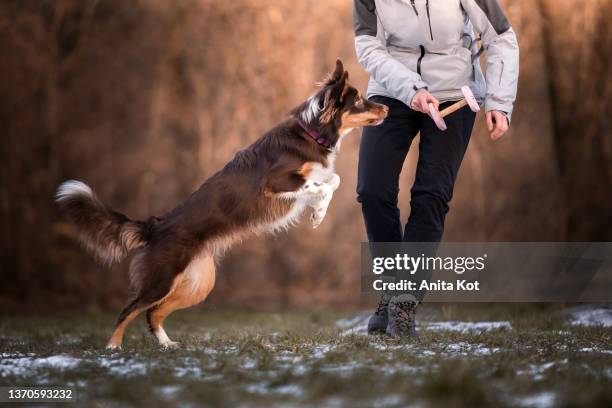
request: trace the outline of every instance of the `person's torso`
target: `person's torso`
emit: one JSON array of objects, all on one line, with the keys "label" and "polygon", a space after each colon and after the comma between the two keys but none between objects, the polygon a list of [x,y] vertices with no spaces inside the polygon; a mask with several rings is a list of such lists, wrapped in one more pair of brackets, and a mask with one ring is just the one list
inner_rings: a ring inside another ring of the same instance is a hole
[{"label": "person's torso", "polygon": [[387,43],[391,46],[416,49],[421,45],[433,51],[442,50],[461,45],[461,37],[466,24],[467,18],[461,7],[460,0],[375,0],[376,11],[387,35]]},{"label": "person's torso", "polygon": [[442,99],[455,99],[461,96],[460,88],[465,85],[476,85],[472,88],[480,88],[476,83],[479,72],[475,72],[472,56],[476,49],[472,26],[462,8],[460,0],[375,0],[377,14],[385,34],[386,47],[391,55],[413,71],[418,72],[429,87],[430,92]]}]

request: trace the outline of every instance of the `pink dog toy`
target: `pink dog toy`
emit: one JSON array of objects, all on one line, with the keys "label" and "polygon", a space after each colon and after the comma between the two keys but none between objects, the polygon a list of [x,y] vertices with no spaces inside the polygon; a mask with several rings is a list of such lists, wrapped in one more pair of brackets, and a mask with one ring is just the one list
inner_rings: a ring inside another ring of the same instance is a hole
[{"label": "pink dog toy", "polygon": [[443,131],[447,129],[446,122],[442,119],[450,114],[467,105],[468,105],[473,112],[478,112],[480,108],[472,92],[468,86],[463,86],[461,89],[464,96],[464,99],[449,106],[438,113],[433,104],[429,103],[429,109],[430,115],[438,128]]}]

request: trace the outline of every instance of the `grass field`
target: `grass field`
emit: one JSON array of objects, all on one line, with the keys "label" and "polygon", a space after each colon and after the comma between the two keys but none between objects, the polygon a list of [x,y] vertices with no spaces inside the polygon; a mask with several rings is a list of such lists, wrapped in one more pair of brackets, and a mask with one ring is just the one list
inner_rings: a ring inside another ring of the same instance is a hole
[{"label": "grass field", "polygon": [[114,316],[103,314],[69,315],[50,317],[2,317],[0,325],[0,384],[16,386],[70,386],[75,388],[79,406],[211,406],[293,406],[367,407],[424,406],[511,406],[534,407],[563,406],[612,406],[612,327],[600,325],[572,325],[561,308],[553,306],[513,305],[459,305],[423,308],[421,323],[421,342],[416,345],[363,335],[364,314],[323,310],[280,313],[204,308],[175,313],[166,324],[169,335],[182,344],[178,350],[160,350],[140,319],[128,330],[123,351],[107,352],[103,347],[113,324]]}]

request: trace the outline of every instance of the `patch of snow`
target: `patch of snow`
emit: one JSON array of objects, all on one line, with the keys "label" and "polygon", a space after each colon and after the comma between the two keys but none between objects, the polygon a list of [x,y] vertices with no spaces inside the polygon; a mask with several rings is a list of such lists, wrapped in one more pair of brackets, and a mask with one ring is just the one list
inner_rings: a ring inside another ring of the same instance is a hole
[{"label": "patch of snow", "polygon": [[57,355],[55,356],[51,356],[44,358],[39,358],[34,360],[34,365],[49,367],[63,370],[75,368],[81,363],[81,359],[76,358],[66,355]]},{"label": "patch of snow", "polygon": [[397,363],[387,365],[382,367],[380,367],[382,371],[385,375],[393,375],[397,373],[408,374],[420,374],[426,372],[427,368],[423,366],[415,366],[400,362],[395,362]]},{"label": "patch of snow", "polygon": [[175,370],[175,376],[180,377],[193,377],[197,378],[201,377],[202,373],[202,371],[199,367],[195,366],[190,366],[192,367],[175,367],[174,372]]},{"label": "patch of snow", "polygon": [[[199,378],[202,376],[202,372],[201,363],[199,359],[192,357],[187,357],[182,360],[183,365],[176,365],[174,368],[175,376],[180,377],[188,377]],[[208,365],[211,369],[214,363]]]},{"label": "patch of snow", "polygon": [[144,363],[131,359],[127,359],[123,357],[117,358],[109,358],[101,355],[97,360],[100,366],[107,369],[109,373],[119,376],[124,376],[129,377],[139,375],[145,375],[147,372],[147,367]]},{"label": "patch of snow", "polygon": [[476,355],[481,356],[485,356],[490,355],[499,351],[499,348],[489,348],[482,344],[473,344],[466,342],[460,342],[456,343],[452,343],[444,346],[444,354],[455,356],[472,356]]},{"label": "patch of snow", "polygon": [[327,372],[332,372],[339,376],[343,378],[347,378],[351,376],[353,371],[359,368],[365,367],[365,364],[355,361],[353,361],[345,364],[333,365],[326,366],[321,368],[320,371]]},{"label": "patch of snow", "polygon": [[211,381],[211,382],[215,381],[219,381],[224,379],[224,376],[221,374],[210,374],[212,375],[207,375],[201,376],[201,380],[206,381]]},{"label": "patch of snow", "polygon": [[[485,331],[503,329],[513,329],[509,321],[476,322],[449,321],[441,321],[437,322],[430,322],[420,325],[423,329],[430,330],[438,330],[457,331],[465,333],[472,331]],[[344,330],[341,333],[342,336],[353,335],[367,335],[367,326],[370,315],[369,313],[361,313],[352,317],[339,320],[336,322],[336,326]]]},{"label": "patch of snow", "polygon": [[298,398],[302,397],[304,395],[304,391],[301,386],[300,386],[296,384],[290,384],[286,385],[280,386],[273,388],[272,387],[272,391],[277,394],[291,396]]},{"label": "patch of snow", "polygon": [[183,389],[183,386],[179,385],[170,385],[166,386],[158,387],[156,391],[159,393],[162,398],[167,399],[171,399]]},{"label": "patch of snow", "polygon": [[296,384],[289,384],[273,387],[271,387],[269,382],[265,381],[261,381],[263,382],[253,383],[246,386],[245,389],[248,393],[263,395],[275,394],[295,397],[298,398],[302,397],[304,395],[304,391],[302,387]]},{"label": "patch of snow", "polygon": [[275,357],[278,362],[285,363],[296,363],[302,361],[302,356],[296,355],[295,353],[288,351],[284,350],[286,351],[281,351],[275,354]]},{"label": "patch of snow", "polygon": [[403,400],[403,396],[396,394],[385,397],[377,399],[373,401],[372,402],[372,406],[376,408],[382,408],[392,406],[397,406],[401,404]]},{"label": "patch of snow", "polygon": [[7,353],[3,353],[3,357],[0,363],[0,377],[6,377],[10,375],[21,376],[29,374],[35,374],[38,369],[43,368],[51,368],[64,371],[75,368],[80,364],[82,360],[64,354],[46,357],[41,357],[37,358],[31,353],[26,356],[22,354],[13,354],[13,358]]},{"label": "patch of snow", "polygon": [[368,335],[367,328],[367,324],[363,325],[361,325],[351,328],[345,330],[340,333],[341,336],[358,335]]},{"label": "patch of snow", "polygon": [[578,351],[588,353],[592,352],[606,354],[612,354],[612,350],[603,350],[596,347],[585,347],[587,348],[582,348]]},{"label": "patch of snow", "polygon": [[312,348],[311,356],[312,358],[321,359],[325,357],[327,353],[335,349],[336,346],[329,344],[325,344],[321,345],[318,345]]},{"label": "patch of snow", "polygon": [[552,392],[544,392],[517,399],[517,405],[527,408],[547,408],[555,406],[556,399],[556,395]]},{"label": "patch of snow", "polygon": [[208,355],[215,355],[219,352],[217,350],[211,347],[206,347],[203,351]]},{"label": "patch of snow", "polygon": [[268,382],[262,381],[264,382],[261,382],[250,384],[245,387],[245,390],[250,393],[255,394],[264,395],[268,394]]},{"label": "patch of snow", "polygon": [[407,350],[411,350],[415,348],[415,344],[390,344],[382,342],[372,341],[369,345],[373,348],[377,350],[386,351],[401,350],[399,349]]},{"label": "patch of snow", "polygon": [[484,355],[490,355],[492,354],[500,351],[500,348],[490,348],[482,346],[480,346],[472,350],[472,353],[483,356]]},{"label": "patch of snow", "polygon": [[247,370],[253,369],[257,366],[257,362],[254,359],[250,358],[246,358],[244,362],[240,365],[244,369],[249,369]]},{"label": "patch of snow", "polygon": [[81,338],[73,335],[65,334],[63,335],[62,335],[55,341],[56,345],[73,345],[78,343],[81,342]]},{"label": "patch of snow", "polygon": [[298,365],[294,365],[291,370],[293,375],[297,376],[301,376],[305,374],[310,370],[309,366],[308,366],[304,364],[296,364]]},{"label": "patch of snow", "polygon": [[339,320],[336,322],[336,326],[342,329],[353,328],[360,326],[365,326],[367,330],[367,325],[370,315],[368,312],[364,312],[351,317]]},{"label": "patch of snow", "polygon": [[570,324],[576,326],[588,326],[590,327],[595,326],[612,327],[612,307],[586,305],[584,306],[579,306],[568,310],[567,312]]},{"label": "patch of snow", "polygon": [[430,322],[424,327],[428,330],[455,331],[465,333],[472,331],[485,331],[505,329],[512,329],[510,322],[506,321],[473,322],[451,321],[444,321],[440,322]]},{"label": "patch of snow", "polygon": [[222,352],[229,354],[234,354],[238,353],[239,349],[238,346],[234,345],[229,345],[231,346],[225,346],[227,347],[223,348]]},{"label": "patch of snow", "polygon": [[21,357],[7,358],[3,357],[3,359],[0,363],[0,377],[6,377],[11,375],[16,376],[23,376],[33,369],[32,364],[32,357]]},{"label": "patch of snow", "polygon": [[527,375],[532,376],[533,381],[539,381],[544,379],[544,373],[550,369],[557,365],[563,365],[568,363],[568,359],[564,359],[557,362],[549,362],[541,364],[530,364],[527,370],[517,370],[517,375]]}]

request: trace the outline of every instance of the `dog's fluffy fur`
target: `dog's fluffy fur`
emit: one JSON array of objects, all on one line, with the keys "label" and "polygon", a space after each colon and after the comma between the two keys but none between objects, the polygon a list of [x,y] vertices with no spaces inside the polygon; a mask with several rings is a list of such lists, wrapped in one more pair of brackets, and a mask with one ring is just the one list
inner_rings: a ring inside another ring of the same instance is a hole
[{"label": "dog's fluffy fur", "polygon": [[[348,74],[338,59],[335,70],[321,83],[321,89],[291,112],[290,117],[269,131],[249,147],[241,151],[221,170],[207,180],[179,206],[159,217],[152,217],[145,221],[134,221],[104,205],[86,184],[73,180],[62,183],[57,192],[57,201],[78,230],[80,242],[100,260],[107,263],[120,261],[133,251],[129,274],[132,297],[121,313],[107,347],[120,348],[125,327],[140,313],[146,310],[148,325],[163,347],[169,347],[176,344],[169,339],[162,326],[164,319],[175,310],[192,306],[204,300],[213,288],[215,277],[215,259],[234,242],[251,234],[287,228],[308,208],[312,208],[311,222],[315,228],[321,223],[339,179],[332,167],[341,137],[356,127],[379,124],[386,116],[388,107],[365,100],[348,82]],[[331,145],[327,148],[317,143],[307,132],[322,135]]]}]

